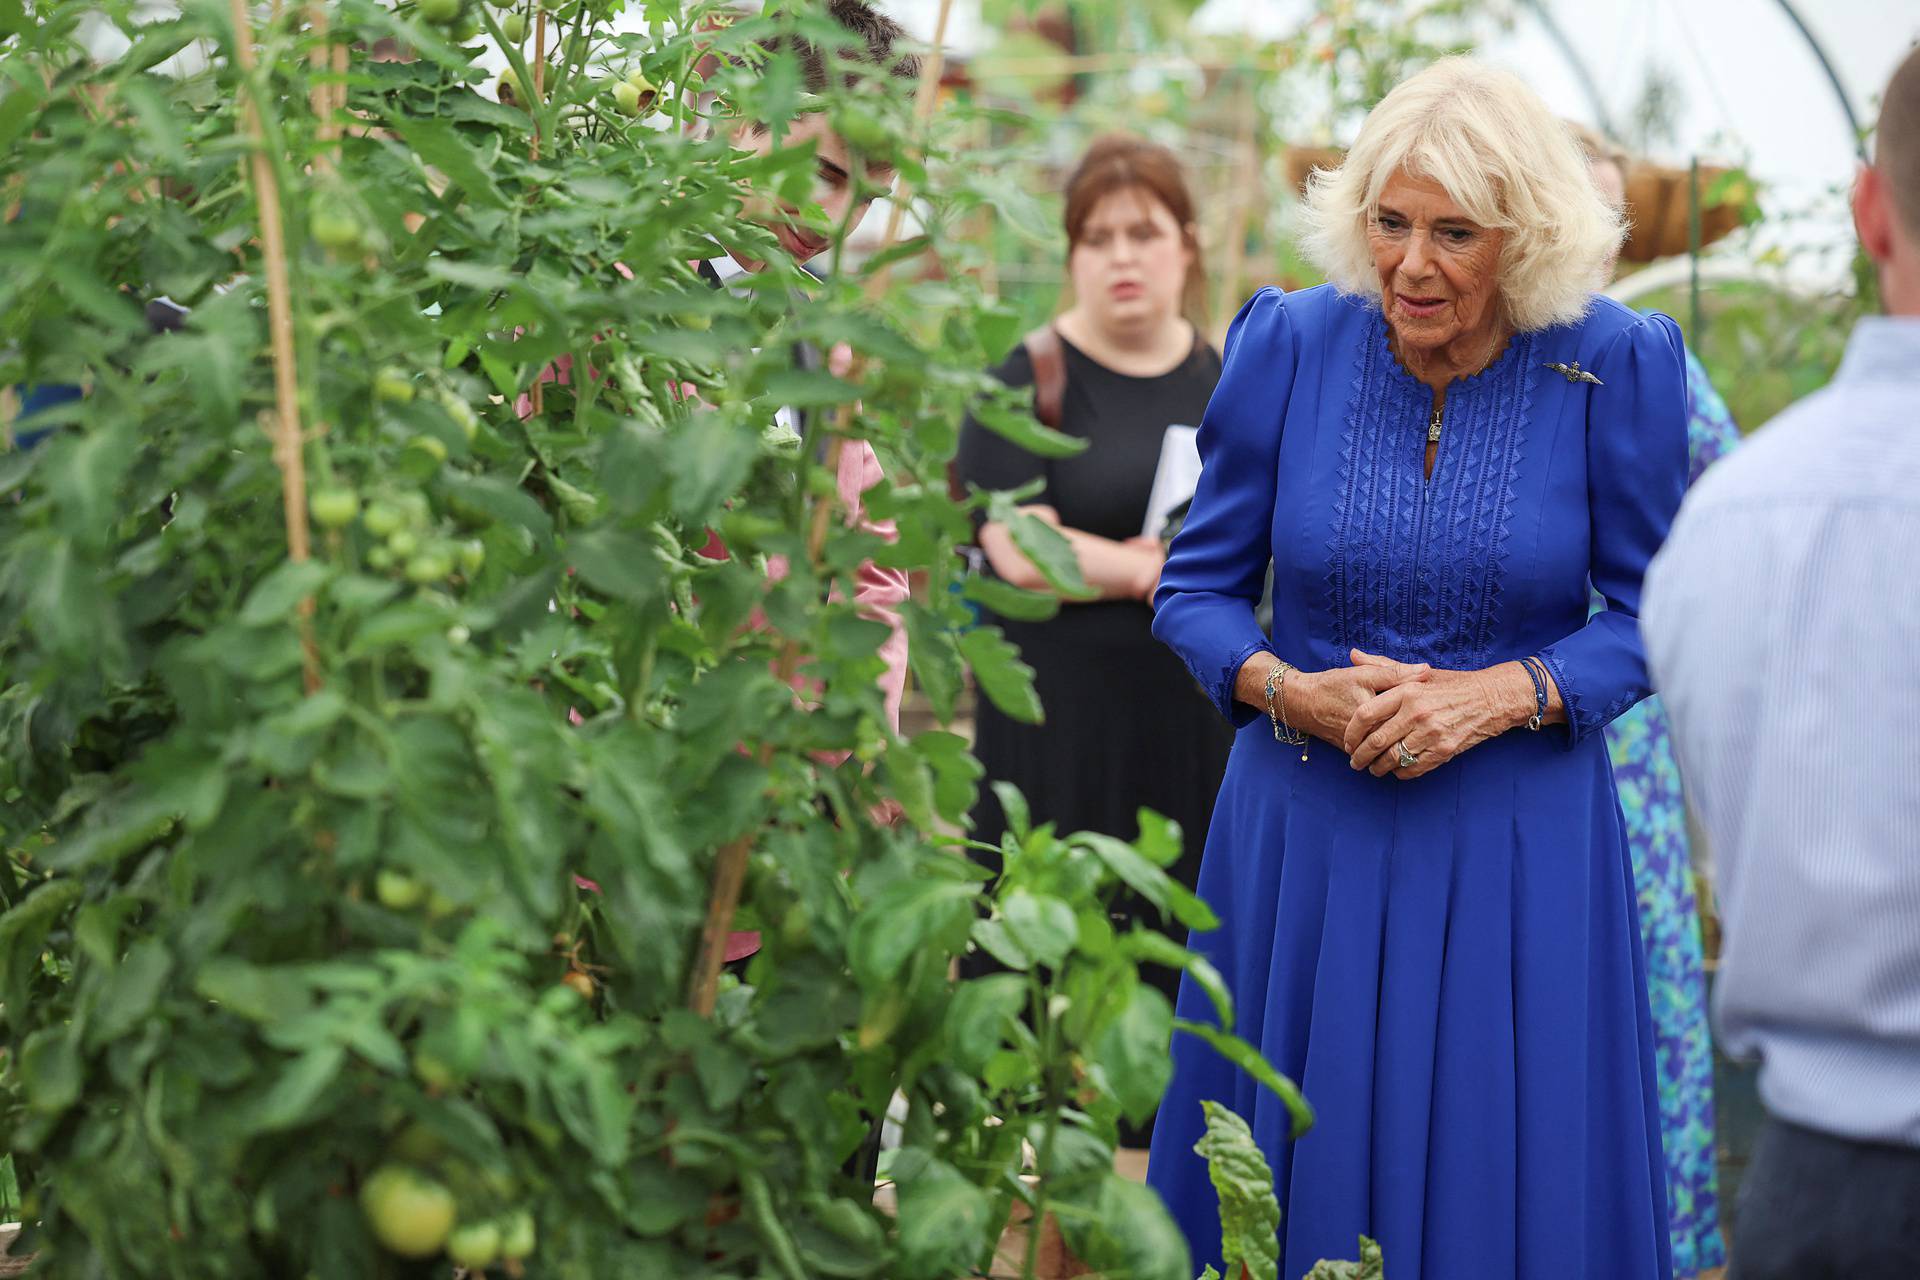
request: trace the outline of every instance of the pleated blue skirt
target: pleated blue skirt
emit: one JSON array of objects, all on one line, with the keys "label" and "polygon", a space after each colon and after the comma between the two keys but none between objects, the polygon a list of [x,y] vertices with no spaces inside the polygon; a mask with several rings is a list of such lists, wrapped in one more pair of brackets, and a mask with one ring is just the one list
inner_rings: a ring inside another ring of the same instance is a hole
[{"label": "pleated blue skirt", "polygon": [[[1230,981],[1240,1034],[1301,1085],[1318,1119],[1296,1143],[1280,1102],[1193,1037],[1175,1037],[1173,1078],[1152,1143],[1149,1177],[1192,1243],[1196,1269],[1221,1257],[1217,1199],[1194,1145],[1204,1130],[1200,1100],[1217,1099],[1246,1117],[1276,1174],[1284,1280],[1298,1280],[1321,1258],[1354,1258],[1362,1232],[1382,1243],[1389,1280],[1667,1280],[1670,1262],[1651,1029],[1628,849],[1604,743],[1597,735],[1568,749],[1563,731],[1507,733],[1413,783],[1352,772],[1340,752],[1316,741],[1305,764],[1258,720],[1239,733],[1209,833],[1198,887],[1223,924],[1190,940]],[[1181,1017],[1211,1021],[1211,1003],[1189,980],[1178,998]]]}]

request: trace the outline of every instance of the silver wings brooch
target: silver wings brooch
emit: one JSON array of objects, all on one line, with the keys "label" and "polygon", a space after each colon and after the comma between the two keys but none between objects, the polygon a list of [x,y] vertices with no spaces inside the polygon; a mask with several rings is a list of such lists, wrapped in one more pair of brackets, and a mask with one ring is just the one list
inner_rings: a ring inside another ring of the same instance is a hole
[{"label": "silver wings brooch", "polygon": [[1604,384],[1592,372],[1582,369],[1577,360],[1570,364],[1555,362],[1547,362],[1542,366],[1562,374],[1569,382],[1586,383],[1598,386]]}]

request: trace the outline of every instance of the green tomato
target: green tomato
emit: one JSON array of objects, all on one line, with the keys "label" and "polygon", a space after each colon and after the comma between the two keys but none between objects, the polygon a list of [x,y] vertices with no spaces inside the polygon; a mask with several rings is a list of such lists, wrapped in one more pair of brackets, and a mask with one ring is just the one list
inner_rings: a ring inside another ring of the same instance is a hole
[{"label": "green tomato", "polygon": [[508,1214],[503,1222],[500,1255],[509,1260],[522,1260],[532,1253],[536,1244],[536,1230],[533,1216],[526,1209],[517,1209]]},{"label": "green tomato", "polygon": [[368,506],[364,518],[364,523],[368,531],[377,537],[388,537],[403,526],[406,521],[400,509],[386,502],[377,501]]},{"label": "green tomato", "polygon": [[376,545],[367,551],[366,560],[369,567],[382,572],[389,570],[395,565],[396,558],[393,552],[387,547],[383,545]]},{"label": "green tomato", "polygon": [[428,1258],[441,1251],[454,1227],[456,1208],[453,1196],[444,1185],[412,1169],[391,1163],[375,1170],[361,1190],[360,1203],[375,1238],[390,1252],[408,1258]]},{"label": "green tomato", "polygon": [[454,43],[462,45],[470,44],[482,37],[483,27],[477,17],[468,15],[451,28],[451,33]]},{"label": "green tomato", "polygon": [[469,577],[477,574],[484,565],[486,557],[485,544],[477,540],[468,540],[460,544],[458,557],[461,569]]},{"label": "green tomato", "polygon": [[382,868],[376,875],[376,896],[381,904],[391,910],[400,911],[410,911],[423,903],[427,896],[427,888],[417,880],[401,872]]},{"label": "green tomato", "polygon": [[502,23],[502,32],[508,42],[517,45],[525,41],[527,30],[527,22],[524,14],[516,12],[508,15]]},{"label": "green tomato", "polygon": [[447,1254],[455,1264],[472,1270],[481,1270],[492,1265],[500,1257],[502,1233],[498,1224],[490,1221],[469,1224],[462,1224],[452,1232],[446,1243]]},{"label": "green tomato", "polygon": [[615,103],[620,112],[629,116],[636,116],[640,113],[642,91],[630,82],[623,80],[613,83],[612,93]]},{"label": "green tomato", "polygon": [[417,9],[420,16],[427,21],[442,26],[448,26],[458,20],[464,6],[461,0],[418,0]]},{"label": "green tomato", "polygon": [[461,430],[467,440],[472,441],[477,433],[479,423],[478,418],[471,406],[451,392],[443,392],[439,398],[443,409]]},{"label": "green tomato", "polygon": [[854,151],[870,157],[883,157],[890,155],[893,145],[892,135],[881,120],[872,113],[856,106],[842,106],[831,113],[831,127]]},{"label": "green tomato", "polygon": [[448,449],[445,443],[435,436],[422,434],[412,437],[408,442],[408,448],[421,452],[433,460],[436,464],[444,462],[448,456]]},{"label": "green tomato", "polygon": [[405,573],[408,580],[421,585],[425,585],[444,580],[451,574],[453,566],[450,558],[443,550],[427,550],[413,556],[406,562]]},{"label": "green tomato", "polygon": [[309,229],[314,239],[329,251],[340,253],[355,252],[360,246],[362,233],[359,221],[335,202],[318,203],[310,212]]},{"label": "green tomato", "polygon": [[386,546],[395,557],[403,558],[413,555],[419,548],[419,537],[412,529],[401,527],[388,536]]},{"label": "green tomato", "polygon": [[414,384],[405,372],[396,368],[389,367],[379,370],[374,383],[374,393],[377,400],[390,403],[403,404],[411,402],[416,394]]},{"label": "green tomato", "polygon": [[626,82],[630,84],[643,95],[657,93],[657,87],[640,68],[636,67],[626,75]]},{"label": "green tomato", "polygon": [[315,520],[325,527],[339,528],[351,523],[359,511],[359,501],[352,489],[329,487],[315,492],[310,501],[310,510]]}]

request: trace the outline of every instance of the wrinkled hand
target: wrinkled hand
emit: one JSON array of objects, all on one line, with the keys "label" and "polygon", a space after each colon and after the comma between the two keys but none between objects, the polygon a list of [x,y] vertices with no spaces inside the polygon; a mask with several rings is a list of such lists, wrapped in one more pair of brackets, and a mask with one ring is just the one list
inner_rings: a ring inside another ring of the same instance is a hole
[{"label": "wrinkled hand", "polygon": [[1351,667],[1288,674],[1281,688],[1288,722],[1294,727],[1344,749],[1345,734],[1358,708],[1381,693],[1426,679],[1431,671],[1427,664],[1408,664],[1354,650],[1350,652]]},{"label": "wrinkled hand", "polygon": [[[1402,780],[1418,778],[1521,722],[1525,715],[1516,715],[1513,690],[1488,671],[1433,670],[1422,682],[1399,684],[1368,699],[1355,709],[1341,739],[1352,767],[1382,778],[1389,773]],[[1412,767],[1399,766],[1399,749],[1402,745],[1419,759]]]}]

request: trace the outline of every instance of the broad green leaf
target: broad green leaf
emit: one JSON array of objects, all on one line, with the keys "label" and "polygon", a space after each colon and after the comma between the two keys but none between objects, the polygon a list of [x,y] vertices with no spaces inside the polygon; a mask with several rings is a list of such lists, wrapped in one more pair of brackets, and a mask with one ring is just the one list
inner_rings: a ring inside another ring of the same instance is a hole
[{"label": "broad green leaf", "polygon": [[1205,1041],[1231,1063],[1276,1094],[1288,1109],[1291,1119],[1291,1136],[1296,1139],[1305,1134],[1314,1122],[1314,1112],[1294,1083],[1271,1065],[1254,1046],[1213,1026],[1176,1018],[1173,1029],[1193,1035]]},{"label": "broad green leaf", "polygon": [[1048,620],[1058,613],[1061,603],[1058,596],[1019,588],[1001,579],[984,574],[974,574],[967,578],[963,591],[966,598],[980,604],[998,616],[1017,621],[1035,622]]},{"label": "broad green leaf", "polygon": [[904,1264],[916,1275],[956,1276],[968,1273],[992,1243],[993,1208],[987,1193],[946,1162],[918,1148],[903,1149],[893,1164],[898,1190],[899,1245]]},{"label": "broad green leaf", "polygon": [[1244,1265],[1246,1280],[1279,1280],[1279,1250],[1276,1232],[1282,1218],[1271,1169],[1244,1119],[1212,1099],[1201,1101],[1207,1129],[1193,1150],[1207,1161],[1210,1178],[1218,1199],[1222,1236],[1222,1257],[1230,1271]]},{"label": "broad green leaf", "polygon": [[901,611],[909,636],[908,656],[912,671],[920,688],[924,690],[939,722],[944,724],[953,720],[963,679],[962,660],[956,640],[930,611],[918,602],[909,600]]},{"label": "broad green leaf", "polygon": [[1074,547],[1057,527],[1034,515],[1014,510],[1010,504],[995,504],[996,518],[1003,519],[1014,544],[1056,592],[1071,599],[1092,599],[1098,594],[1085,583]]},{"label": "broad green leaf", "polygon": [[1029,453],[1048,458],[1065,458],[1075,456],[1087,449],[1089,442],[1081,438],[1064,434],[1040,424],[1029,411],[1014,409],[989,401],[982,401],[974,410],[975,421]]},{"label": "broad green leaf", "polygon": [[1020,1015],[1028,1000],[1027,981],[1016,974],[996,974],[963,982],[956,988],[946,1015],[946,1031],[949,1056],[955,1065],[966,1071],[978,1073],[1001,1047],[1009,1023]]},{"label": "broad green leaf", "polygon": [[1019,841],[1024,842],[1031,833],[1032,825],[1029,807],[1024,796],[1015,784],[1005,781],[995,781],[990,785],[1000,805],[1006,829]]},{"label": "broad green leaf", "polygon": [[280,621],[290,616],[301,601],[314,595],[332,574],[327,562],[314,560],[296,562],[289,560],[279,566],[258,583],[250,593],[238,616],[241,623],[250,626],[261,626]]},{"label": "broad green leaf", "polygon": [[1122,952],[1131,958],[1180,970],[1190,974],[1213,1003],[1221,1029],[1228,1032],[1233,1031],[1234,1017],[1232,998],[1223,978],[1215,967],[1203,956],[1161,934],[1149,929],[1135,928],[1121,938]]},{"label": "broad green leaf", "polygon": [[865,905],[854,921],[847,945],[848,962],[863,985],[873,987],[893,980],[911,956],[933,946],[956,951],[974,917],[974,887],[971,883],[932,879],[914,879],[893,884]]},{"label": "broad green leaf", "polygon": [[173,967],[173,960],[164,942],[157,938],[146,938],[134,944],[124,959],[105,978],[99,987],[100,995],[93,1009],[93,1018],[87,1025],[87,1044],[94,1048],[109,1044],[129,1034],[152,1012]]},{"label": "broad green leaf", "polygon": [[49,1026],[32,1032],[21,1047],[18,1068],[28,1106],[39,1113],[56,1114],[64,1111],[80,1099],[83,1069],[73,1029],[66,1026]]},{"label": "broad green leaf", "polygon": [[315,1106],[338,1076],[345,1061],[345,1050],[338,1044],[313,1047],[286,1064],[265,1088],[254,1096],[241,1110],[244,1131],[262,1133],[276,1132],[297,1126],[310,1118]]},{"label": "broad green leaf", "polygon": [[1099,1032],[1092,1047],[1094,1055],[1105,1069],[1107,1080],[1124,1113],[1133,1120],[1143,1120],[1156,1109],[1172,1075],[1170,1043],[1174,1021],[1172,1008],[1164,995],[1150,984],[1137,982],[1117,1016]]},{"label": "broad green leaf", "polygon": [[999,917],[1017,946],[1037,963],[1049,968],[1058,968],[1072,950],[1078,938],[1077,919],[1071,905],[1057,898],[1017,888],[1000,903]]},{"label": "broad green leaf", "polygon": [[981,689],[997,708],[1013,719],[1032,724],[1043,723],[1044,713],[1033,685],[1033,670],[1020,660],[1017,651],[996,627],[983,627],[966,632],[959,641],[960,651],[971,669]]},{"label": "broad green leaf", "polygon": [[1075,1255],[1102,1275],[1140,1280],[1192,1280],[1191,1258],[1187,1243],[1156,1190],[1109,1171],[1101,1180],[1090,1213],[1061,1214],[1061,1229]]},{"label": "broad green leaf", "polygon": [[608,595],[632,604],[645,604],[660,594],[662,573],[651,542],[642,536],[602,527],[568,541],[566,554],[585,582]]},{"label": "broad green leaf", "polygon": [[1168,911],[1191,930],[1207,931],[1218,927],[1218,918],[1205,901],[1179,883],[1126,842],[1099,833],[1079,832],[1069,838],[1070,842],[1091,852],[1130,888],[1162,911]]},{"label": "broad green leaf", "polygon": [[1172,867],[1178,863],[1184,849],[1184,837],[1180,824],[1148,808],[1143,807],[1137,811],[1139,834],[1134,847],[1153,864],[1164,869]]},{"label": "broad green leaf", "polygon": [[480,204],[503,205],[505,201],[482,165],[480,159],[452,125],[443,121],[389,113],[388,121],[413,150],[428,164],[437,169]]}]

